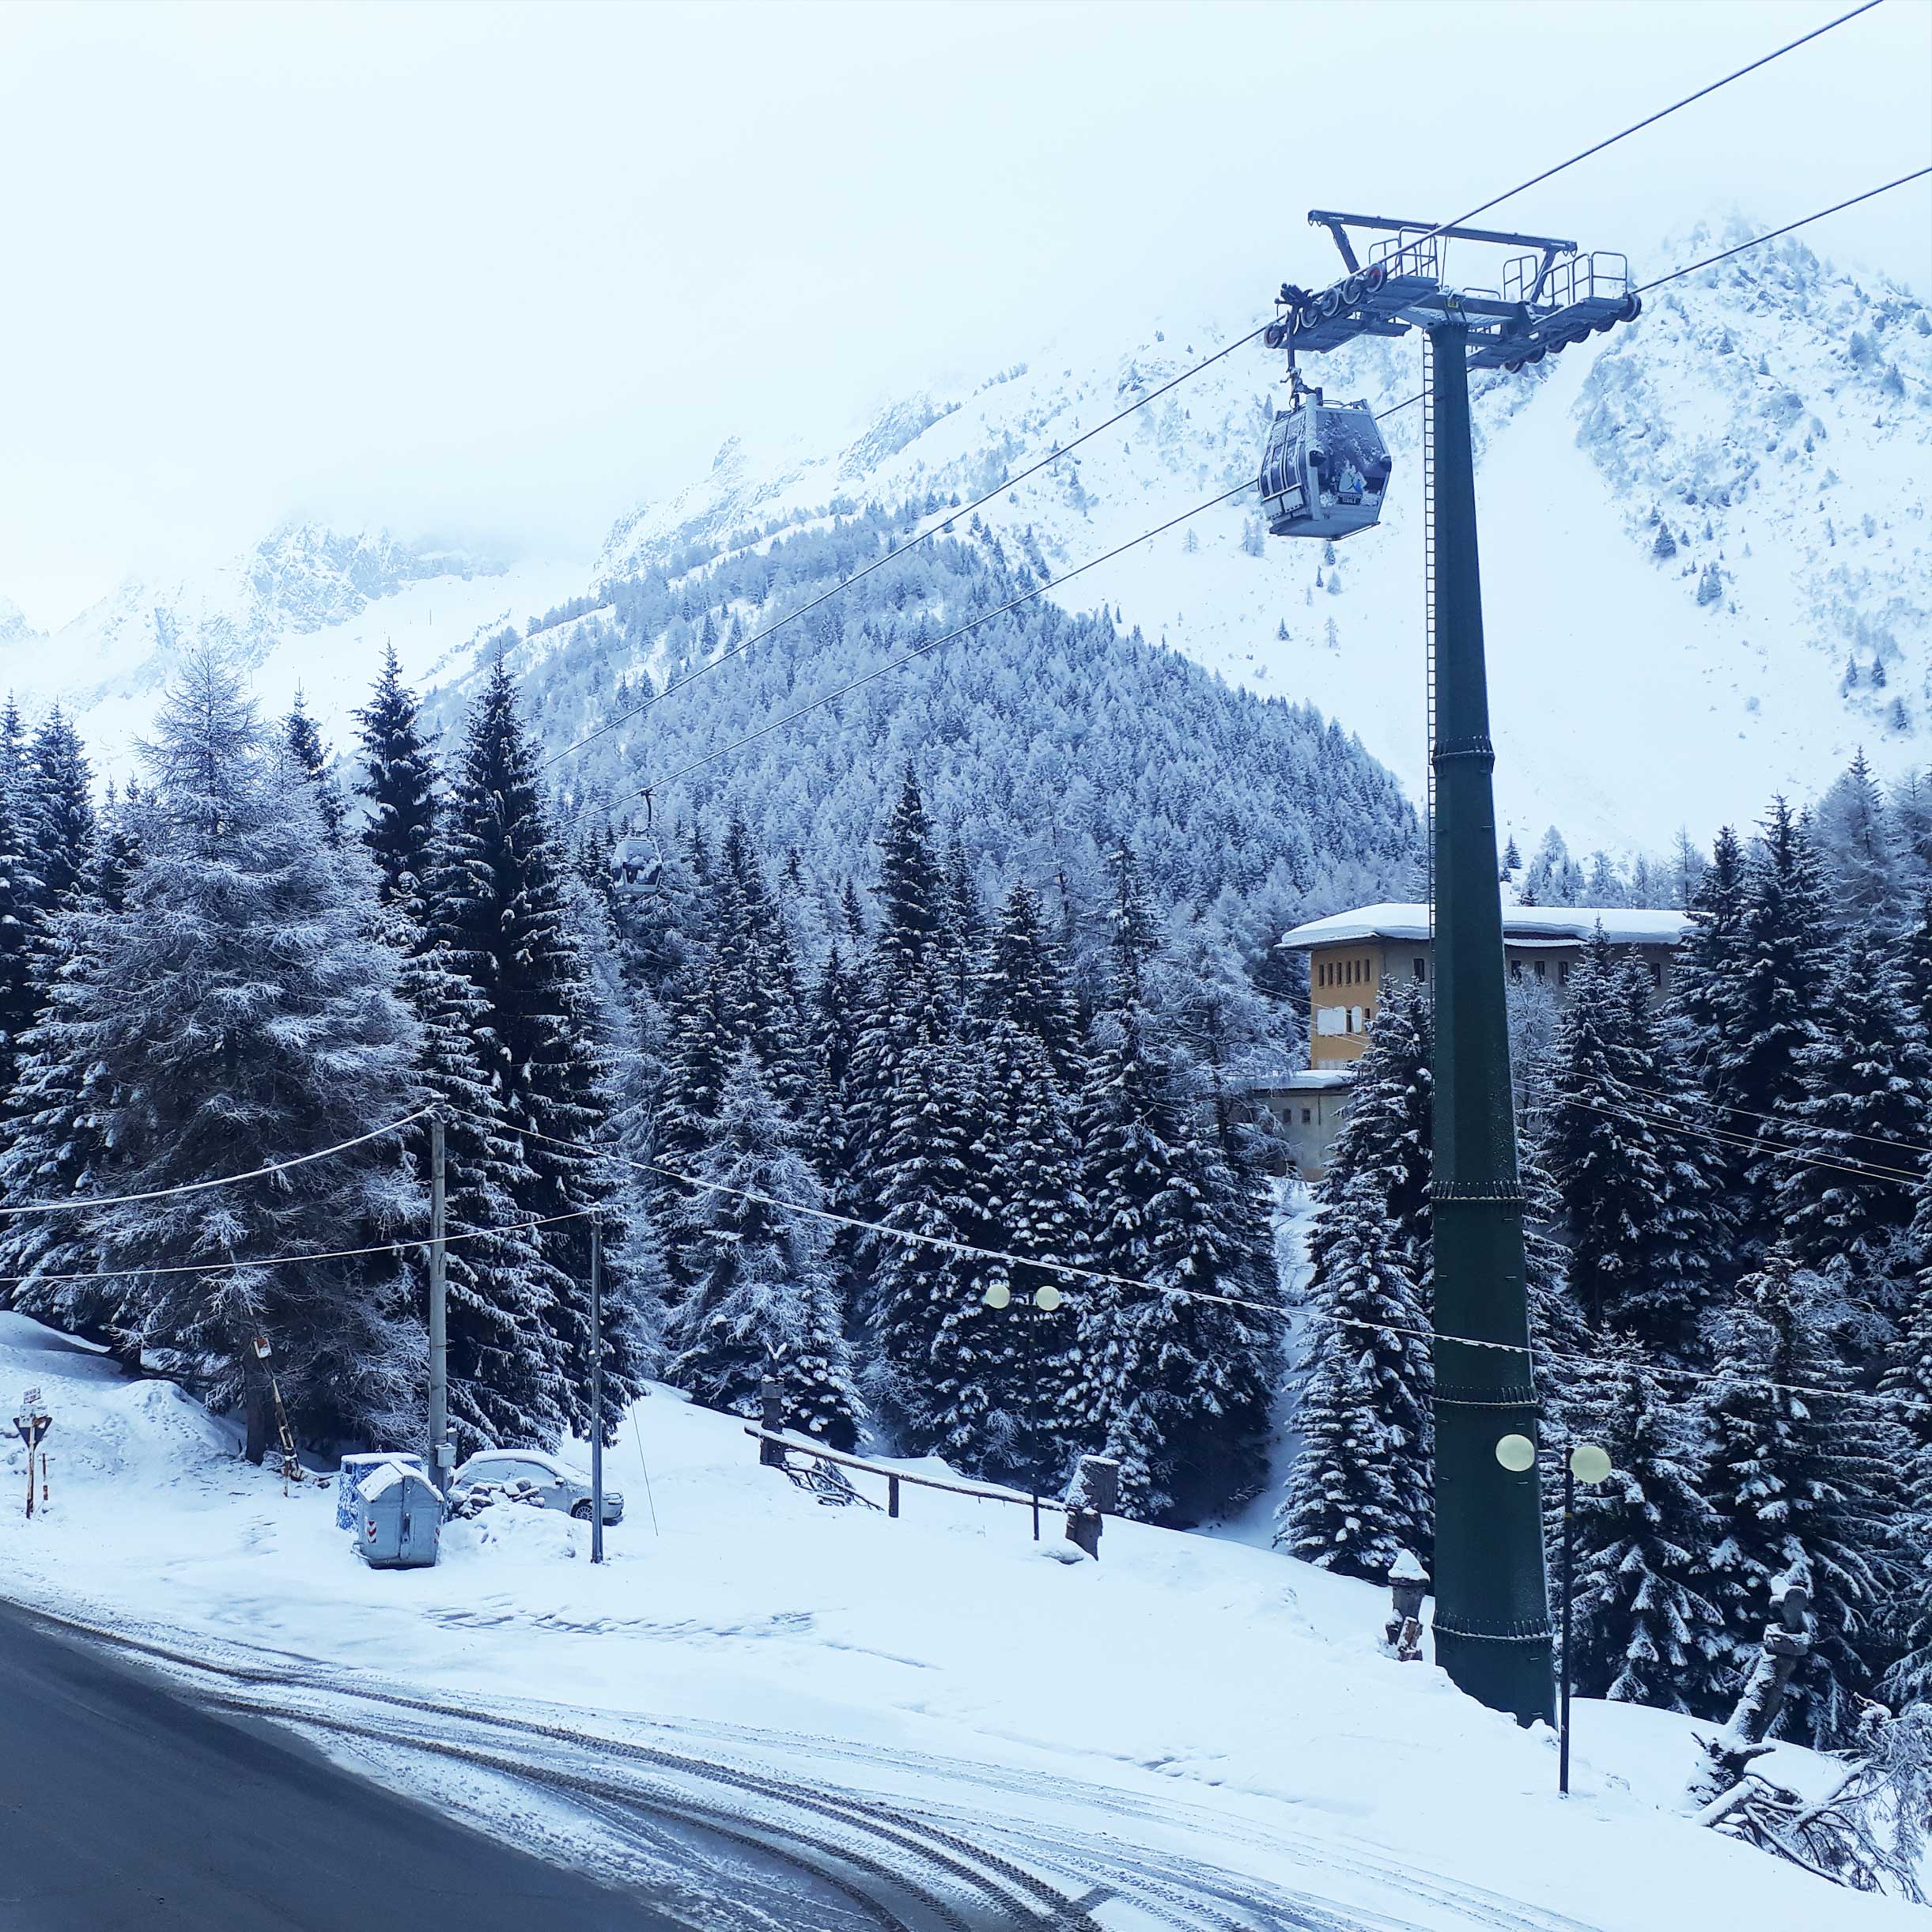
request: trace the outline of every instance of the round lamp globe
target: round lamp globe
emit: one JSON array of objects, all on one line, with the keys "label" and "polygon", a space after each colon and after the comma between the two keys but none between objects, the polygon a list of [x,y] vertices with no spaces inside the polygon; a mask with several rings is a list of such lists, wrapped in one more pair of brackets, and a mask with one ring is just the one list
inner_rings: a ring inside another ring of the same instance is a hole
[{"label": "round lamp globe", "polygon": [[1525,1473],[1534,1465],[1537,1451],[1533,1442],[1527,1435],[1513,1433],[1501,1438],[1495,1446],[1495,1458],[1503,1469],[1513,1473]]},{"label": "round lamp globe", "polygon": [[1604,1481],[1611,1474],[1613,1465],[1609,1455],[1600,1445],[1592,1442],[1578,1443],[1572,1449],[1569,1459],[1570,1467],[1576,1479],[1587,1484],[1595,1484]]}]

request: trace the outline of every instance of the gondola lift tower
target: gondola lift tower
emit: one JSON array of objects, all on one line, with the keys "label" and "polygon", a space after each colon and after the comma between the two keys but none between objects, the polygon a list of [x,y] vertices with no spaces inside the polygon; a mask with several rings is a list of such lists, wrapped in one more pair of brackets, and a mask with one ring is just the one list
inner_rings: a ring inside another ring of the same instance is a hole
[{"label": "gondola lift tower", "polygon": [[[1486,1704],[1528,1720],[1553,1721],[1553,1662],[1537,1466],[1507,1467],[1497,1446],[1506,1438],[1535,1437],[1537,1403],[1531,1374],[1522,1219],[1509,1065],[1501,919],[1468,388],[1470,369],[1519,369],[1639,313],[1625,257],[1552,238],[1312,210],[1308,219],[1333,237],[1346,272],[1318,293],[1284,284],[1264,340],[1287,354],[1293,400],[1272,425],[1260,482],[1271,533],[1337,540],[1376,524],[1392,471],[1388,451],[1367,403],[1333,404],[1302,382],[1296,358],[1332,351],[1362,335],[1397,336],[1419,329],[1427,338],[1427,569],[1432,868],[1435,970],[1432,1200],[1435,1309],[1436,1658],[1458,1686]],[[1494,289],[1453,285],[1446,274],[1450,243],[1513,250]],[[1371,237],[1364,263],[1356,236]]]}]

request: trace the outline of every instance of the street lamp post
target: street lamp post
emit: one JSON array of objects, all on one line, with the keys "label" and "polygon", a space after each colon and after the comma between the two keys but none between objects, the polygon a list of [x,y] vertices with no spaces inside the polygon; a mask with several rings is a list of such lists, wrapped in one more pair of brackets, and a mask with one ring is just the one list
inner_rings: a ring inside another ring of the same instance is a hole
[{"label": "street lamp post", "polygon": [[[1040,1315],[1053,1312],[1062,1305],[1063,1297],[1049,1283],[1038,1288],[1029,1299],[1030,1310],[1026,1322],[1026,1370],[1027,1382],[1027,1461],[1034,1541],[1042,1539],[1039,1480],[1042,1460],[1035,1325]],[[1012,1291],[1005,1282],[995,1282],[983,1295],[984,1305],[995,1310],[1004,1310],[1012,1303]]]},{"label": "street lamp post", "polygon": [[[1597,1443],[1571,1440],[1563,1466],[1563,1495],[1562,1516],[1561,1635],[1559,1700],[1560,1793],[1567,1795],[1570,1781],[1575,1493],[1578,1480],[1594,1486],[1606,1480],[1613,1468],[1608,1452]],[[1495,1446],[1496,1460],[1507,1472],[1521,1474],[1534,1467],[1537,1446],[1527,1436],[1513,1433],[1503,1437]]]}]

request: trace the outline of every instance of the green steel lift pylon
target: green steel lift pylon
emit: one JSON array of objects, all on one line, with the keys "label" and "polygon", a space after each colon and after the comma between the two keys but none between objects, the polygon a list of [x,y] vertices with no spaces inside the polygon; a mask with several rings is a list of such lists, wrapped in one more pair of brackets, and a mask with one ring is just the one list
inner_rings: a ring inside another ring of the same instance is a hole
[{"label": "green steel lift pylon", "polygon": [[1514,1474],[1496,1460],[1496,1443],[1507,1434],[1536,1436],[1537,1399],[1530,1375],[1525,1253],[1507,1038],[1503,943],[1468,387],[1466,324],[1447,319],[1430,328],[1435,477],[1436,732],[1431,754],[1435,783],[1435,977],[1433,1207],[1437,1526],[1435,1563],[1436,1658],[1458,1685],[1484,1703],[1526,1720],[1553,1720],[1552,1641],[1545,1578],[1537,1465]]},{"label": "green steel lift pylon", "polygon": [[[1363,335],[1396,337],[1419,328],[1429,337],[1428,453],[1433,459],[1431,543],[1433,608],[1432,847],[1435,970],[1434,1145],[1436,1658],[1460,1688],[1525,1721],[1554,1719],[1552,1638],[1544,1569],[1537,1467],[1513,1473],[1497,1460],[1503,1436],[1535,1437],[1537,1409],[1529,1348],[1526,1273],[1511,1091],[1468,382],[1469,369],[1519,370],[1637,316],[1642,308],[1621,255],[1582,252],[1569,240],[1314,210],[1309,219],[1332,235],[1347,272],[1320,292],[1284,283],[1265,341],[1290,356],[1330,353]],[[1380,440],[1366,403],[1309,410],[1298,409],[1274,425],[1261,482],[1277,535],[1318,534],[1329,503],[1367,504],[1359,478],[1344,478],[1341,456],[1356,439]],[[1517,250],[1494,288],[1457,289],[1446,278],[1450,243]],[[1352,231],[1380,237],[1359,259]],[[1380,494],[1350,525],[1373,524]]]}]

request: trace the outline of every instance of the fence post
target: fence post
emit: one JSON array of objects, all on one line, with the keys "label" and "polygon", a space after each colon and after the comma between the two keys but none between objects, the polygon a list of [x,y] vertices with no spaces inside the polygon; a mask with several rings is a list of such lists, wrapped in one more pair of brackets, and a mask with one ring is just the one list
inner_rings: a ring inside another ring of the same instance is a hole
[{"label": "fence post", "polygon": [[900,1478],[895,1473],[888,1475],[888,1514],[890,1518],[897,1519],[900,1514],[900,1499],[901,1492]]},{"label": "fence post", "polygon": [[[782,1431],[784,1425],[783,1396],[782,1384],[768,1377],[761,1382],[761,1426],[766,1431],[774,1434]],[[768,1441],[760,1442],[759,1461],[762,1466],[782,1469],[787,1466],[784,1446]]]},{"label": "fence post", "polygon": [[1087,1555],[1098,1560],[1103,1517],[1117,1512],[1119,1465],[1116,1460],[1102,1457],[1082,1456],[1066,1499],[1065,1537]]}]

